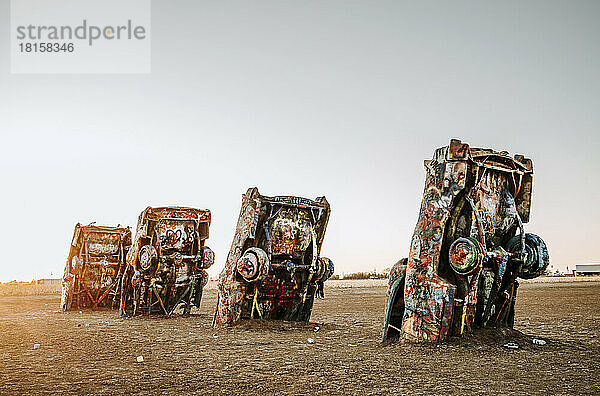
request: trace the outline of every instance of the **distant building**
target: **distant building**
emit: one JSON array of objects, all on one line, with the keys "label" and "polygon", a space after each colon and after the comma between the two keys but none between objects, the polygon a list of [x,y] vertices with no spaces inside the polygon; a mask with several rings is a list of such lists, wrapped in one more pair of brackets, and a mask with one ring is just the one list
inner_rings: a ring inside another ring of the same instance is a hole
[{"label": "distant building", "polygon": [[50,285],[60,285],[62,280],[63,279],[40,279],[36,281],[37,284]]},{"label": "distant building", "polygon": [[576,275],[596,275],[600,274],[600,263],[589,263],[585,264],[576,264],[575,269],[574,271]]}]

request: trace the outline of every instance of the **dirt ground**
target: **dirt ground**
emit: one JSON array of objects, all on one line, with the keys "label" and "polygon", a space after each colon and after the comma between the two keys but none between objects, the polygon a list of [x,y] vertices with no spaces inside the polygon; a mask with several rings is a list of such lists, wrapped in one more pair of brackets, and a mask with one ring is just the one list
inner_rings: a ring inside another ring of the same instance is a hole
[{"label": "dirt ground", "polygon": [[[316,301],[311,324],[254,321],[228,329],[212,329],[211,324],[217,294],[213,287],[206,290],[201,309],[188,317],[142,317],[122,319],[113,311],[93,311],[58,313],[59,296],[0,296],[0,394],[68,393],[136,393],[149,394],[176,393],[223,394],[439,394],[600,394],[600,282],[548,284],[536,283],[522,285],[517,301],[515,332],[488,331],[434,346],[379,343],[385,292],[383,286],[349,287],[327,287],[325,300]],[[534,337],[546,340],[547,344],[539,347],[531,342]],[[505,342],[517,342],[519,349],[502,347]],[[138,363],[135,358],[141,355],[145,361]]]}]

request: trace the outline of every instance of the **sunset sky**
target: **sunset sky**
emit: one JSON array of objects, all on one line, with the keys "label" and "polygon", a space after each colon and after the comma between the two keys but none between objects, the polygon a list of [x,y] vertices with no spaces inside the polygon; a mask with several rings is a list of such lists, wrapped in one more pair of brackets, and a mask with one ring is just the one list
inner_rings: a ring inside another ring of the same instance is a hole
[{"label": "sunset sky", "polygon": [[220,273],[230,247],[243,193],[255,185],[264,195],[326,196],[333,210],[322,253],[334,261],[338,273],[386,268],[407,254],[422,195],[424,178],[423,161],[455,137],[476,146],[523,154],[533,159],[535,175],[531,220],[525,229],[541,236],[549,246],[552,268],[573,269],[575,263],[599,261],[600,87],[600,2],[513,1],[495,2],[278,2],[226,3],[195,1],[152,1],[151,74],[95,74],[89,75],[11,74],[9,51],[9,0],[0,0],[0,209],[0,282],[62,275],[74,224],[134,225],[145,206],[181,205],[211,209],[213,216],[209,244],[217,256],[211,275]]}]

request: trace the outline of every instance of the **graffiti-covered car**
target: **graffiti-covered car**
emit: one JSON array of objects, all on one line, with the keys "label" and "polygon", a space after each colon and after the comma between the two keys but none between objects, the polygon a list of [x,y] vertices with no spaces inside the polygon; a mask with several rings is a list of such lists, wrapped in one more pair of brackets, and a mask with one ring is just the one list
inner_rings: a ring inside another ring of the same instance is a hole
[{"label": "graffiti-covered car", "polygon": [[214,325],[220,326],[231,325],[240,320],[258,318],[297,321],[309,321],[315,297],[324,298],[323,284],[334,272],[332,260],[319,256],[330,214],[330,206],[324,196],[314,200],[291,196],[279,196],[271,197],[260,195],[257,188],[250,188],[243,197],[235,234],[225,266],[218,279],[218,299]]},{"label": "graffiti-covered car", "polygon": [[139,216],[135,237],[127,258],[127,266],[122,278],[122,291],[120,309],[121,315],[128,316],[155,313],[170,315],[179,307],[183,307],[183,314],[188,314],[193,306],[199,307],[204,287],[208,281],[207,269],[214,263],[214,252],[204,243],[209,236],[209,228],[212,214],[207,210],[184,207],[148,207]]},{"label": "graffiti-covered car", "polygon": [[120,280],[125,268],[125,260],[127,252],[131,244],[131,230],[127,227],[116,226],[118,227],[98,226],[93,223],[84,226],[77,222],[72,238],[63,277],[60,310],[65,311],[70,309],[91,308],[95,309],[100,307],[109,308],[114,308],[118,306],[120,293]]},{"label": "graffiti-covered car", "polygon": [[518,285],[517,278],[529,279],[542,275],[549,263],[548,250],[543,240],[535,234],[525,233],[523,224],[529,222],[533,179],[532,161],[520,155],[510,156],[505,152],[470,147],[467,143],[453,139],[448,146],[436,150],[431,160],[425,161],[426,180],[419,216],[410,246],[409,257],[398,262],[391,270],[386,301],[383,339],[394,337],[416,342],[438,342],[454,335],[461,335],[475,327],[496,326],[512,327],[514,320],[514,308]]}]

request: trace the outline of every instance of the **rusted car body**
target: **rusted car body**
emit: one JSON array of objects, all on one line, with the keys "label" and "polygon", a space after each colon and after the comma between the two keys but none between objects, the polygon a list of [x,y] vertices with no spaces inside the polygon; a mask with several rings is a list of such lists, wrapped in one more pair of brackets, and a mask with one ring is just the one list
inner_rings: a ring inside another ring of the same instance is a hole
[{"label": "rusted car body", "polygon": [[127,227],[118,227],[99,226],[92,224],[84,226],[77,222],[71,242],[63,277],[60,310],[65,311],[71,309],[108,307],[113,308],[119,305],[120,281],[125,265],[126,254],[131,244],[131,230]]},{"label": "rusted car body", "polygon": [[398,262],[391,270],[386,301],[383,340],[393,337],[416,342],[439,342],[453,335],[461,335],[474,327],[493,326],[513,326],[514,308],[518,285],[517,277],[528,279],[542,275],[549,263],[548,249],[542,239],[533,234],[525,233],[523,223],[529,222],[533,177],[532,161],[519,155],[512,157],[505,152],[474,148],[453,138],[448,146],[436,150],[432,159],[425,162],[426,177],[424,193],[419,216],[410,247],[409,257]]},{"label": "rusted car body", "polygon": [[204,243],[209,236],[209,228],[211,220],[211,214],[209,210],[181,207],[164,207],[154,208],[148,207],[140,214],[133,244],[127,257],[127,266],[122,278],[122,289],[120,313],[125,316],[156,313],[170,315],[179,307],[183,308],[183,314],[188,314],[193,306],[199,307],[204,287],[208,281],[207,269],[214,263],[214,252]]},{"label": "rusted car body", "polygon": [[290,196],[279,196],[271,197],[260,195],[257,188],[250,188],[243,197],[241,209],[234,237],[226,263],[218,282],[218,299],[214,323],[217,327],[231,325],[242,319],[254,318],[297,321],[309,321],[315,297],[324,298],[323,284],[334,272],[332,260],[319,256],[330,214],[330,207],[324,196],[314,200]]}]

